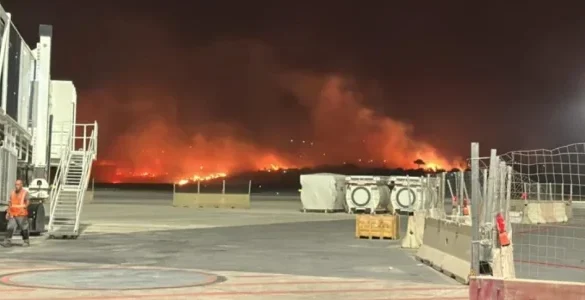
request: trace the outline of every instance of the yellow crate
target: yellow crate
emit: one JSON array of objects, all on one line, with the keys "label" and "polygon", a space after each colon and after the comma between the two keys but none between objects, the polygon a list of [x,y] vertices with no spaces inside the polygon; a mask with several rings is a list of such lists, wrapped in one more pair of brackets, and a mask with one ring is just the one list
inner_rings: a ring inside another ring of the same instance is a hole
[{"label": "yellow crate", "polygon": [[400,220],[398,215],[356,215],[356,233],[355,231],[356,238],[367,238],[371,239],[375,238],[380,239],[399,239],[400,231]]}]

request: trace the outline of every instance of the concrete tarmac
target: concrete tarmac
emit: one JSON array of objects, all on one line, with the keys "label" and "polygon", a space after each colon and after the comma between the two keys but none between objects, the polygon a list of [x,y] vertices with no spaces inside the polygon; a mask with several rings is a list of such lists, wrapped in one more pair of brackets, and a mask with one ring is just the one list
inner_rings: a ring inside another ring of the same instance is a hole
[{"label": "concrete tarmac", "polygon": [[171,207],[171,193],[146,192],[96,191],[93,202],[85,205],[82,218],[83,232],[77,240],[53,240],[42,237],[33,238],[31,248],[15,247],[0,250],[0,299],[281,299],[423,299],[448,300],[467,299],[467,288],[414,260],[412,252],[399,248],[400,241],[380,240],[362,240],[354,238],[355,216],[344,214],[299,213],[300,203],[297,197],[262,195],[253,198],[251,210],[188,209]]},{"label": "concrete tarmac", "polygon": [[572,219],[565,223],[557,223],[532,225],[524,224],[513,224],[513,239],[516,274],[518,278],[528,279],[585,282],[585,209],[582,204],[574,202]]}]

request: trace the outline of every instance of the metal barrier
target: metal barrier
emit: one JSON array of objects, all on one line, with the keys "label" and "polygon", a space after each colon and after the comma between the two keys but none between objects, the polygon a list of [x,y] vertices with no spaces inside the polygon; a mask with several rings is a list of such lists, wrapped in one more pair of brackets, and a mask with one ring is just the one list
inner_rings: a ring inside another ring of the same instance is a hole
[{"label": "metal barrier", "polygon": [[225,180],[214,180],[212,181],[201,181],[193,182],[181,185],[173,184],[173,206],[178,207],[211,208],[250,208],[250,203],[251,181],[230,182]]}]

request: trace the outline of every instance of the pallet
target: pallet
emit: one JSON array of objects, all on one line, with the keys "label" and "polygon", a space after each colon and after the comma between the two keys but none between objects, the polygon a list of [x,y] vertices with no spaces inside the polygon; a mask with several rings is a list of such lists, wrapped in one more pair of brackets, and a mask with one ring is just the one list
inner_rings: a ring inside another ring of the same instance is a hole
[{"label": "pallet", "polygon": [[371,209],[358,209],[352,208],[354,209],[349,209],[348,208],[347,213],[352,214],[370,214],[374,215],[379,214],[387,214],[391,212],[389,209],[377,209],[372,211]]},{"label": "pallet", "polygon": [[391,214],[385,215],[356,215],[356,222],[355,237],[361,239],[365,238],[368,239],[389,239],[396,240],[400,238],[400,221],[399,216]]},{"label": "pallet", "polygon": [[397,237],[388,237],[370,236],[358,236],[355,238],[361,239],[378,240],[396,240],[399,238]]}]

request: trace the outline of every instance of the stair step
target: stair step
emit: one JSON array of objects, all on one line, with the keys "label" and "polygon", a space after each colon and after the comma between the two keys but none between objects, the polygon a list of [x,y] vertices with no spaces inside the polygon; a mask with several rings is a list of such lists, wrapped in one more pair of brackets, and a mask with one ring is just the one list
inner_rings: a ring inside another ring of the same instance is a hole
[{"label": "stair step", "polygon": [[[66,225],[73,225],[75,224],[75,220],[73,218],[72,220],[66,221],[61,221],[55,220],[54,219],[53,224],[59,225],[57,224]],[[69,215],[61,215],[59,216],[55,216],[55,218],[65,219],[67,218],[71,218],[75,216]]]},{"label": "stair step", "polygon": [[64,206],[59,206],[55,208],[55,213],[67,213],[67,214],[71,213],[75,213],[77,210],[75,206],[68,206],[62,207]]},{"label": "stair step", "polygon": [[74,231],[75,226],[73,225],[55,225],[53,229],[49,232],[56,232],[67,231],[71,232]]},{"label": "stair step", "polygon": [[87,168],[87,163],[94,159],[93,153],[75,150],[70,154],[68,164],[62,170],[60,190],[57,198],[52,200],[56,202],[51,215],[50,227],[48,233],[56,236],[63,235],[77,235],[79,231],[74,228],[79,225],[76,221],[79,217],[79,208],[83,203],[83,199],[77,198],[85,193],[82,184],[92,170]]},{"label": "stair step", "polygon": [[75,224],[75,219],[69,216],[54,216],[53,223],[54,224],[63,224],[68,225],[66,224],[73,225]]},{"label": "stair step", "polygon": [[76,192],[78,191],[80,187],[75,185],[63,185],[62,187],[62,191],[69,192]]},{"label": "stair step", "polygon": [[49,234],[54,235],[60,235],[58,234],[67,235],[77,235],[77,231],[75,231],[75,227],[73,226],[69,227],[61,228],[61,227],[53,229],[54,230],[49,230]]}]

